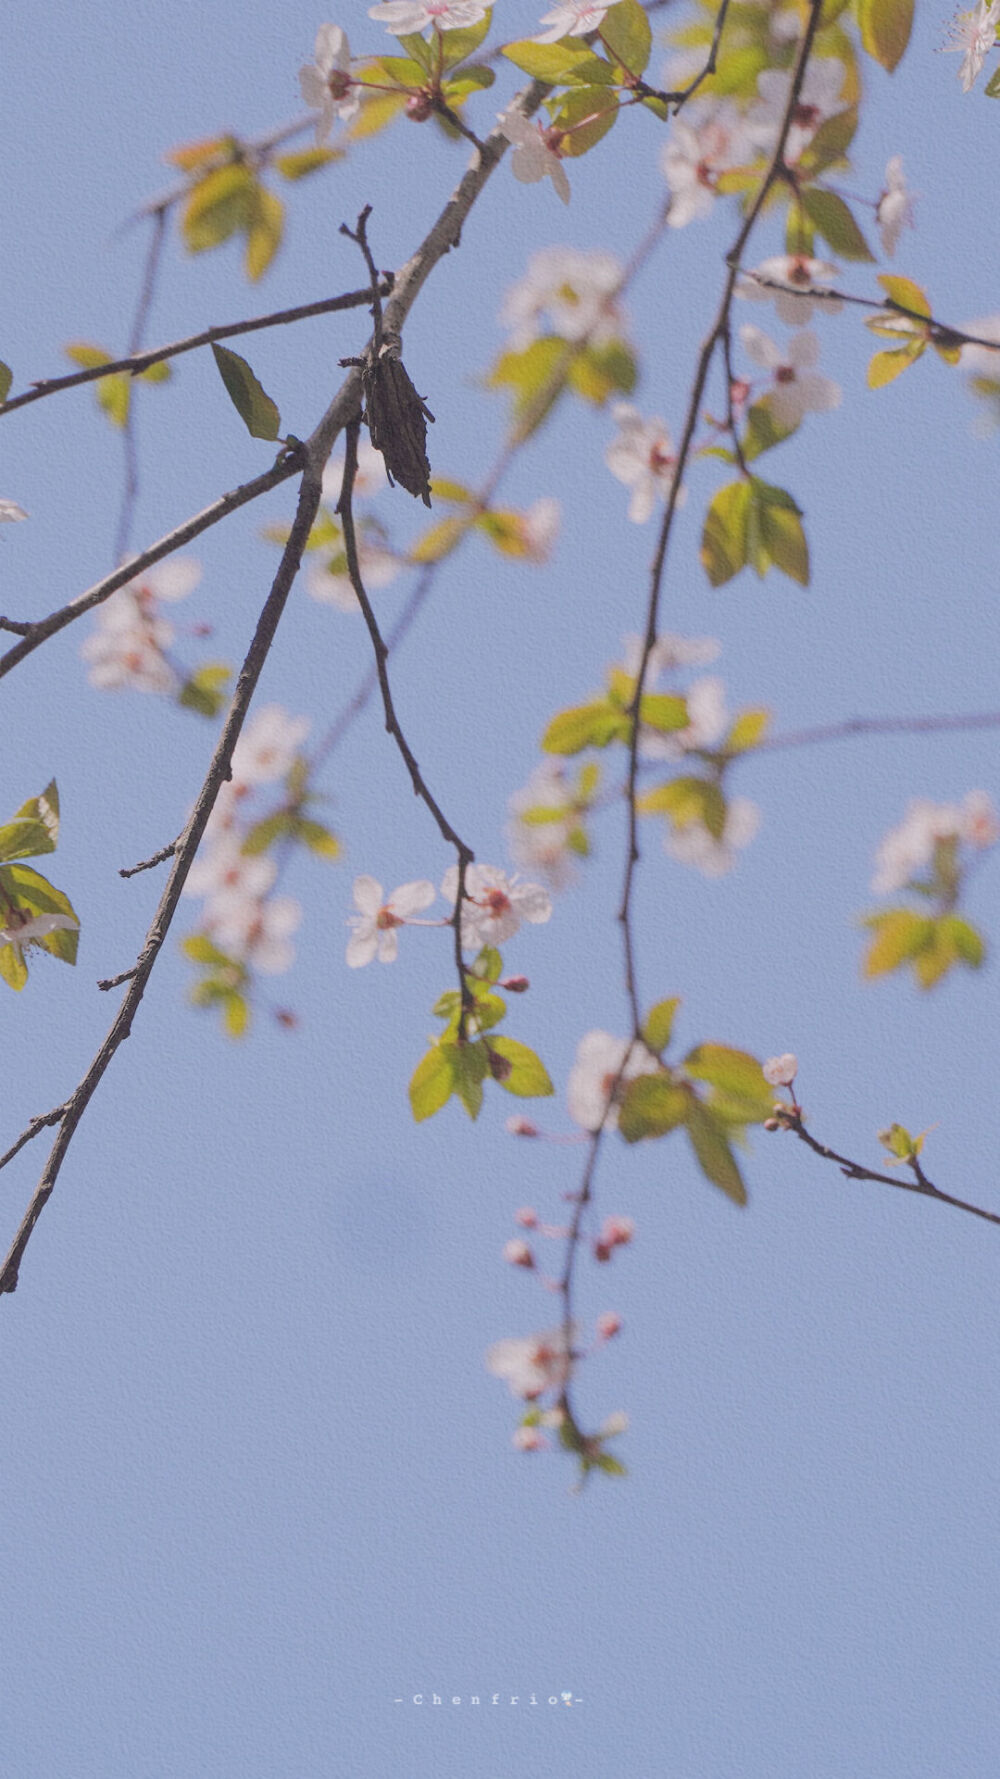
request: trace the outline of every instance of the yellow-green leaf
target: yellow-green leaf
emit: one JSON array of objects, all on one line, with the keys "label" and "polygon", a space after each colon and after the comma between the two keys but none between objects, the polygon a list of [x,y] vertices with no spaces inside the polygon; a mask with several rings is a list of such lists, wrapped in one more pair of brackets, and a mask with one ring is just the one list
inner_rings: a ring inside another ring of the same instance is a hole
[{"label": "yellow-green leaf", "polygon": [[0,360],[0,405],[5,403],[9,394],[13,378],[11,367],[4,362]]},{"label": "yellow-green leaf", "polygon": [[749,484],[742,479],[725,486],[714,495],[707,512],[700,549],[700,558],[712,585],[718,587],[734,577],[747,563],[748,525],[751,496]]},{"label": "yellow-green leaf", "polygon": [[187,199],[181,218],[182,235],[189,252],[196,253],[211,249],[247,227],[251,214],[256,183],[246,165],[231,163],[206,174],[193,188]]},{"label": "yellow-green leaf", "polygon": [[801,195],[801,203],[820,234],[838,256],[853,261],[873,261],[873,256],[855,219],[844,200],[833,192],[814,186],[805,189]]},{"label": "yellow-green leaf", "polygon": [[213,342],[212,349],[216,363],[229,396],[252,436],[269,441],[275,441],[279,438],[281,421],[278,408],[262,388],[247,361],[234,352]]},{"label": "yellow-green leaf", "polygon": [[630,74],[641,77],[649,61],[652,44],[652,31],[646,12],[638,0],[621,0],[609,8],[599,28],[601,37],[610,55]]},{"label": "yellow-green leaf", "polygon": [[619,1112],[619,1130],[625,1141],[631,1144],[641,1140],[658,1138],[687,1122],[693,1101],[690,1091],[677,1084],[666,1071],[660,1074],[644,1074],[628,1082],[622,1091]]},{"label": "yellow-green leaf", "polygon": [[584,154],[603,138],[616,122],[620,106],[618,94],[609,87],[594,85],[568,88],[552,119],[553,127],[564,131],[560,144],[560,154],[571,159]]},{"label": "yellow-green leaf", "polygon": [[856,0],[856,8],[862,43],[867,52],[890,72],[894,71],[907,47],[911,33],[914,11],[914,0]]},{"label": "yellow-green leaf", "polygon": [[875,933],[863,960],[862,973],[868,979],[889,973],[913,958],[934,940],[934,920],[904,908],[899,908],[866,918],[866,923]]},{"label": "yellow-green leaf", "polygon": [[315,145],[308,148],[283,154],[275,157],[273,164],[275,168],[282,177],[291,182],[304,178],[333,161],[344,158],[342,150],[338,150],[326,145]]},{"label": "yellow-green leaf", "polygon": [[568,39],[552,44],[540,44],[530,40],[519,40],[505,45],[501,53],[516,66],[533,77],[553,86],[569,84],[608,84],[614,81],[614,69],[586,47],[573,45]]},{"label": "yellow-green leaf", "polygon": [[643,1025],[643,1037],[648,1049],[658,1056],[668,1045],[671,1039],[676,1012],[681,1003],[681,997],[672,997],[658,1002],[650,1010]]},{"label": "yellow-green leaf", "polygon": [[690,1101],[686,1128],[698,1166],[709,1181],[719,1187],[736,1204],[742,1206],[747,1203],[747,1194],[725,1130],[713,1116],[693,1097]]},{"label": "yellow-green leaf", "polygon": [[454,1046],[434,1045],[419,1062],[409,1084],[409,1097],[414,1121],[420,1122],[436,1113],[447,1101],[455,1087]]},{"label": "yellow-green leaf", "polygon": [[866,377],[868,388],[875,389],[885,387],[921,356],[925,348],[925,342],[921,340],[914,340],[901,347],[888,350],[880,350],[875,353],[869,363]]},{"label": "yellow-green leaf", "polygon": [[925,292],[913,280],[894,274],[880,274],[877,281],[882,287],[891,301],[921,317],[931,319],[932,309]]},{"label": "yellow-green leaf", "polygon": [[529,1046],[505,1036],[496,1036],[489,1039],[489,1050],[499,1055],[510,1068],[509,1074],[498,1073],[494,1076],[504,1090],[519,1097],[543,1097],[552,1095],[554,1090],[551,1080],[541,1060]]},{"label": "yellow-green leaf", "polygon": [[628,740],[631,724],[622,713],[612,708],[606,700],[599,700],[587,705],[562,711],[551,720],[542,737],[541,746],[544,752],[565,756],[576,754],[586,746],[604,747],[615,740]]},{"label": "yellow-green leaf", "polygon": [[225,663],[206,663],[194,672],[178,692],[176,700],[181,707],[193,710],[206,717],[213,718],[219,714],[225,702],[227,688],[231,677],[231,668]]},{"label": "yellow-green leaf", "polygon": [[706,1041],[692,1049],[684,1059],[684,1069],[692,1078],[706,1082],[727,1102],[730,1110],[737,1109],[740,1120],[744,1122],[761,1121],[770,1115],[774,1100],[774,1091],[765,1080],[760,1063],[751,1055],[741,1050]]},{"label": "yellow-green leaf", "polygon": [[283,233],[284,207],[276,195],[259,184],[255,187],[249,210],[246,228],[245,269],[250,281],[258,281],[271,263],[281,243]]}]

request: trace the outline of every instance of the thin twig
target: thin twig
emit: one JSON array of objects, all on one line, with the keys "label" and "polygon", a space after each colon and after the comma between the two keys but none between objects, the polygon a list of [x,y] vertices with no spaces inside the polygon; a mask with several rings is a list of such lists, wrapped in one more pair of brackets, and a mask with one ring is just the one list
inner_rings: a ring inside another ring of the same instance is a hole
[{"label": "thin twig", "polygon": [[[29,390],[0,405],[0,417],[52,394],[120,372],[137,375],[155,364],[221,340],[330,313],[361,307],[371,302],[371,290],[367,288],[242,321],[208,328],[193,336],[144,352],[132,351],[124,358],[55,378],[36,381]],[[380,286],[380,293],[387,296],[392,286],[391,276],[386,276]]]},{"label": "thin twig", "polygon": [[924,1173],[917,1158],[911,1157],[909,1164],[915,1171],[914,1180],[873,1170],[842,1155],[828,1146],[817,1141],[805,1127],[799,1109],[783,1108],[775,1114],[781,1126],[790,1130],[817,1155],[838,1165],[845,1176],[853,1180],[885,1184],[891,1187],[937,1200],[994,1224],[1000,1225],[1000,1215],[947,1193],[933,1184]]},{"label": "thin twig", "polygon": [[[825,286],[818,288],[807,285],[801,288],[769,277],[753,269],[737,266],[738,274],[765,289],[777,291],[782,295],[814,302],[826,302],[833,306],[841,304],[863,308],[881,314],[897,314],[917,323],[942,345],[974,345],[1000,353],[1000,341],[986,338],[922,313],[887,295],[880,300],[835,290]],[[909,336],[900,334],[900,343],[904,344]]]},{"label": "thin twig", "polygon": [[[124,485],[112,559],[119,563],[124,559],[129,547],[132,519],[139,489],[139,471],[135,432],[135,393],[130,389],[123,433],[125,472]],[[166,230],[166,213],[162,211],[154,213],[152,232],[128,345],[129,355],[139,354],[154,295]]]},{"label": "thin twig", "polygon": [[175,855],[177,849],[178,841],[173,841],[150,857],[129,868],[120,868],[118,873],[120,877],[127,879],[156,866]]}]

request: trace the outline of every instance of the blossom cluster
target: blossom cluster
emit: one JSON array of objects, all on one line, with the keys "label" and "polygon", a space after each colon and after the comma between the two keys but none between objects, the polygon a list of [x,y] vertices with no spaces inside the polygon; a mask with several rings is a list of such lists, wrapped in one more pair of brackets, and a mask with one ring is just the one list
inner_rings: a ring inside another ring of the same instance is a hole
[{"label": "blossom cluster", "polygon": [[[466,868],[461,920],[461,942],[464,949],[477,951],[486,946],[497,947],[513,936],[525,921],[534,924],[546,923],[552,914],[551,898],[542,886],[511,877],[495,866],[472,864]],[[361,967],[375,959],[386,964],[398,957],[398,929],[405,925],[448,925],[453,915],[431,921],[416,919],[436,899],[433,885],[427,880],[417,880],[404,884],[386,896],[381,883],[367,874],[355,879],[353,891],[356,912],[347,918],[353,933],[345,951],[349,967]],[[445,873],[439,892],[454,911],[458,890],[459,868],[453,864]]]},{"label": "blossom cluster", "polygon": [[154,565],[112,594],[96,609],[97,628],[82,645],[81,655],[89,664],[89,682],[100,689],[129,689],[176,696],[184,684],[184,676],[170,655],[176,631],[161,609],[163,603],[173,603],[188,596],[201,579],[201,565],[193,558],[175,557]]},{"label": "blossom cluster", "polygon": [[960,804],[939,804],[927,799],[912,799],[903,821],[887,833],[878,847],[872,889],[876,894],[887,895],[914,885],[920,873],[934,869],[939,846],[949,847],[954,851],[964,845],[974,852],[982,852],[994,846],[1000,838],[1000,817],[992,800],[984,790],[968,792]]}]

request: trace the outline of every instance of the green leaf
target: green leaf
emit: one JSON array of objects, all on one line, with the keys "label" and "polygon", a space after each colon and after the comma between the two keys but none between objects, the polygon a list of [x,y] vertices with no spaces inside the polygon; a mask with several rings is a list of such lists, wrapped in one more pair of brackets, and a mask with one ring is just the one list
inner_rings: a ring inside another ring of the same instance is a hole
[{"label": "green leaf", "polygon": [[746,565],[748,557],[748,528],[751,500],[751,490],[748,482],[742,479],[726,485],[715,494],[708,508],[700,548],[700,559],[713,587],[720,586],[732,578]]},{"label": "green leaf", "polygon": [[978,969],[984,963],[986,952],[985,942],[979,931],[963,918],[955,915],[940,916],[938,923],[939,929],[944,929],[948,939],[961,961],[970,967]]},{"label": "green leaf", "polygon": [[844,158],[856,132],[858,124],[858,106],[851,106],[824,120],[803,152],[800,161],[801,168],[808,177],[813,178]]},{"label": "green leaf", "polygon": [[413,564],[427,564],[439,561],[446,557],[466,533],[468,526],[464,519],[448,518],[430,526],[410,547],[407,553],[407,560]]},{"label": "green leaf", "polygon": [[9,943],[0,947],[0,975],[13,990],[20,992],[28,981],[28,972],[21,946]]},{"label": "green leaf", "polygon": [[195,932],[185,936],[181,942],[181,951],[194,962],[217,969],[229,965],[231,961],[204,933]]},{"label": "green leaf", "polygon": [[787,426],[777,420],[773,412],[769,397],[765,396],[751,406],[748,412],[745,432],[741,442],[744,460],[748,462],[754,461],[757,457],[785,440],[797,431],[799,423]]},{"label": "green leaf", "polygon": [[638,0],[619,0],[618,4],[610,6],[599,28],[601,38],[611,56],[628,72],[641,77],[647,66],[652,48],[652,31],[646,12]]},{"label": "green leaf", "polygon": [[299,816],[294,819],[292,827],[292,837],[316,856],[332,860],[340,855],[341,845],[335,834],[324,825],[310,818]]},{"label": "green leaf", "polygon": [[640,722],[659,733],[670,734],[685,728],[689,721],[687,702],[682,695],[670,693],[646,693],[641,699],[639,709]]},{"label": "green leaf", "polygon": [[254,188],[248,211],[244,264],[248,279],[258,281],[271,263],[281,243],[283,233],[284,207],[280,199],[258,183]]},{"label": "green leaf", "polygon": [[397,42],[407,55],[413,59],[424,74],[432,74],[435,68],[437,51],[435,41],[428,41],[419,33],[411,33],[397,38]]},{"label": "green leaf", "polygon": [[226,692],[231,676],[231,668],[223,663],[206,663],[193,673],[178,692],[176,700],[179,705],[210,718],[216,717],[226,703]]},{"label": "green leaf", "polygon": [[454,1064],[456,1047],[435,1044],[425,1055],[418,1064],[409,1084],[409,1099],[414,1120],[420,1122],[435,1114],[448,1100],[457,1085]]},{"label": "green leaf", "polygon": [[628,741],[631,726],[627,717],[611,705],[606,698],[590,704],[565,710],[557,714],[549,723],[541,739],[541,747],[544,752],[565,756],[578,753],[586,746],[604,747],[615,741]]},{"label": "green leaf", "polygon": [[865,918],[864,924],[873,930],[874,936],[863,959],[862,974],[867,980],[892,972],[933,943],[935,923],[932,918],[918,915],[910,909],[897,908]]},{"label": "green leaf", "polygon": [[808,586],[810,576],[808,547],[800,517],[795,511],[776,504],[762,503],[758,510],[759,535],[770,561],[783,572],[802,586]]},{"label": "green leaf", "polygon": [[[30,915],[53,913],[65,915],[78,922],[78,918],[68,897],[30,867],[20,864],[0,865],[0,885],[7,900]],[[78,925],[70,929],[60,929],[30,942],[65,962],[75,965],[77,954],[79,931]]]},{"label": "green leaf", "polygon": [[127,423],[131,397],[131,379],[127,373],[118,372],[98,380],[95,393],[98,404],[113,425],[119,429],[124,429]]},{"label": "green leaf", "polygon": [[488,984],[493,984],[499,979],[503,966],[501,953],[495,948],[489,945],[482,947],[469,969],[468,974],[476,979]]},{"label": "green leaf", "polygon": [[452,1064],[454,1076],[454,1090],[472,1121],[477,1119],[482,1106],[483,1096],[483,1083],[489,1071],[488,1055],[484,1042],[479,1041],[452,1046]]},{"label": "green leaf", "polygon": [[0,405],[6,402],[12,384],[13,374],[11,367],[4,362],[0,360]]},{"label": "green leaf", "polygon": [[864,50],[891,73],[896,68],[909,42],[914,14],[914,0],[856,0],[857,17]]},{"label": "green leaf", "polygon": [[694,1079],[708,1083],[727,1104],[730,1112],[742,1122],[761,1122],[770,1115],[774,1101],[774,1089],[765,1081],[760,1063],[748,1052],[706,1041],[692,1049],[684,1059],[684,1070]]},{"label": "green leaf", "polygon": [[676,1011],[681,1004],[681,997],[671,997],[655,1004],[650,1010],[643,1027],[643,1039],[650,1051],[658,1055],[668,1046],[671,1038]]},{"label": "green leaf", "polygon": [[189,252],[197,253],[212,249],[248,226],[256,183],[247,166],[240,163],[230,163],[208,173],[196,183],[187,199],[181,218],[181,232]]},{"label": "green leaf", "polygon": [[24,803],[10,822],[0,827],[0,861],[48,854],[56,850],[59,831],[59,805],[56,781],[52,780],[40,795]]},{"label": "green leaf", "polygon": [[920,357],[925,349],[925,342],[921,340],[912,340],[904,346],[890,350],[880,350],[875,353],[869,363],[866,377],[868,388],[875,389],[885,387]]},{"label": "green leaf", "polygon": [[553,127],[565,131],[559,148],[563,157],[573,158],[583,155],[605,136],[617,120],[620,104],[617,93],[606,86],[572,87],[567,90],[552,118]]},{"label": "green leaf", "polygon": [[692,1100],[691,1092],[675,1082],[667,1072],[660,1074],[643,1074],[626,1083],[621,1093],[619,1113],[619,1130],[625,1141],[631,1144],[641,1140],[659,1138],[688,1121]]},{"label": "green leaf", "polygon": [[571,84],[594,85],[614,83],[614,68],[586,48],[575,46],[565,39],[554,44],[540,44],[530,40],[519,40],[504,46],[501,53],[516,66],[533,77],[553,86]]},{"label": "green leaf", "polygon": [[166,360],[157,360],[141,371],[134,373],[135,380],[156,384],[170,380],[174,374],[171,365]]},{"label": "green leaf", "polygon": [[771,713],[767,708],[760,707],[746,709],[738,713],[724,742],[724,750],[728,755],[740,754],[751,750],[759,744],[765,735],[771,721]]},{"label": "green leaf", "polygon": [[508,1037],[500,1036],[489,1039],[488,1048],[511,1066],[509,1074],[495,1076],[503,1090],[519,1097],[545,1097],[554,1094],[552,1082],[541,1060],[529,1046]]},{"label": "green leaf", "polygon": [[235,990],[229,990],[222,1003],[223,1026],[227,1036],[237,1039],[245,1035],[250,1023],[250,1009],[246,998]]},{"label": "green leaf", "polygon": [[600,407],[614,393],[633,393],[637,383],[638,369],[635,358],[628,346],[622,340],[611,340],[599,345],[591,344],[575,351],[569,359],[567,378],[570,388],[585,400]]},{"label": "green leaf", "polygon": [[436,499],[461,505],[476,504],[477,496],[463,484],[456,481],[434,476],[430,482],[431,491]]},{"label": "green leaf", "polygon": [[265,392],[245,359],[226,348],[213,343],[212,348],[216,363],[229,396],[252,436],[269,441],[275,441],[279,438],[281,422],[278,408]]},{"label": "green leaf", "polygon": [[447,72],[462,62],[477,50],[488,35],[492,20],[492,9],[487,9],[483,17],[475,25],[444,31],[441,35],[442,61],[443,70]]},{"label": "green leaf", "polygon": [[725,827],[727,808],[724,795],[716,782],[693,775],[680,775],[643,794],[636,802],[640,813],[666,815],[675,829],[680,830],[693,826],[704,826],[714,838],[721,840]]},{"label": "green leaf", "polygon": [[111,361],[111,355],[103,349],[87,342],[73,342],[64,348],[65,354],[70,360],[85,369],[94,369]]},{"label": "green leaf", "polygon": [[928,319],[932,318],[932,308],[928,298],[920,286],[910,279],[894,274],[879,274],[877,281],[885,291],[890,301],[919,316]]},{"label": "green leaf", "polygon": [[272,163],[279,174],[289,182],[297,181],[309,175],[335,160],[344,158],[342,151],[323,145],[315,145],[308,148],[283,154],[275,157]]},{"label": "green leaf", "polygon": [[514,394],[514,416],[519,422],[530,418],[530,426],[519,435],[526,438],[542,423],[567,383],[574,354],[574,348],[558,336],[547,336],[537,340],[521,351],[509,351],[501,354],[486,378],[487,387],[510,387]]},{"label": "green leaf", "polygon": [[801,193],[801,203],[820,234],[837,255],[847,260],[869,262],[874,258],[855,219],[844,200],[830,191],[812,185]]},{"label": "green leaf", "polygon": [[984,90],[986,96],[993,98],[1000,98],[1000,66],[993,73]]},{"label": "green leaf", "polygon": [[689,1108],[687,1131],[697,1163],[707,1179],[721,1189],[736,1204],[742,1206],[747,1203],[747,1194],[725,1130],[706,1108],[692,1098]]}]

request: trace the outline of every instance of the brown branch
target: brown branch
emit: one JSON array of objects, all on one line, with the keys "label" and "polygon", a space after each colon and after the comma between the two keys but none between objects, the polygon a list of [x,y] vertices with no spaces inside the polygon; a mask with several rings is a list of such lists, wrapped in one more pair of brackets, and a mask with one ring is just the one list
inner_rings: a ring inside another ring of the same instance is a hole
[{"label": "brown branch", "polygon": [[[752,269],[737,267],[739,275],[766,289],[791,297],[864,308],[883,315],[887,312],[913,320],[927,330],[930,337],[943,345],[975,345],[1000,353],[1000,341],[985,338],[926,315],[887,295],[880,300],[827,288],[797,287],[766,276]],[[905,341],[907,335],[900,335],[901,341]]]},{"label": "brown branch", "polygon": [[838,1165],[845,1177],[854,1180],[885,1184],[891,1187],[929,1197],[1000,1226],[1000,1215],[947,1193],[936,1186],[926,1177],[916,1156],[908,1160],[916,1175],[913,1180],[873,1170],[842,1155],[828,1146],[817,1141],[805,1127],[799,1107],[781,1107],[780,1111],[776,1106],[775,1119],[778,1125],[791,1131],[817,1155]]},{"label": "brown branch", "polygon": [[755,744],[746,756],[733,756],[733,762],[754,753],[803,747],[872,734],[917,734],[939,732],[957,732],[1000,727],[1000,711],[935,716],[852,718],[765,738]]},{"label": "brown branch", "polygon": [[150,857],[129,868],[120,868],[118,873],[120,877],[127,879],[154,867],[175,855],[179,843],[175,840]]},{"label": "brown branch", "polygon": [[[137,375],[157,363],[221,340],[334,312],[362,307],[371,302],[371,290],[366,288],[243,321],[208,328],[197,334],[167,345],[143,352],[133,351],[121,359],[55,378],[36,381],[29,390],[0,405],[0,417],[49,395],[120,372],[127,372]],[[387,295],[391,288],[391,279],[387,277],[379,287],[381,295]]]}]

